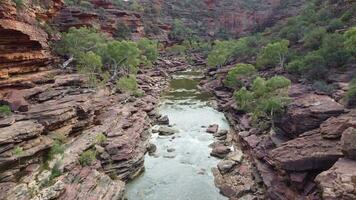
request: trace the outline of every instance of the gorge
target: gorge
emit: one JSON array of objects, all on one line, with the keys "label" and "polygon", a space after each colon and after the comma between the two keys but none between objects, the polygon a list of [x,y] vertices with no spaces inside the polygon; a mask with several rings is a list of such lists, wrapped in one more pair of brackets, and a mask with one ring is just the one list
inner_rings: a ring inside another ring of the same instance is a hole
[{"label": "gorge", "polygon": [[1,0],[0,5],[0,199],[12,200],[87,199],[171,200],[175,199],[290,200],[308,199],[343,200],[356,199],[356,14],[356,2],[348,0],[306,1],[274,0],[182,0]]}]

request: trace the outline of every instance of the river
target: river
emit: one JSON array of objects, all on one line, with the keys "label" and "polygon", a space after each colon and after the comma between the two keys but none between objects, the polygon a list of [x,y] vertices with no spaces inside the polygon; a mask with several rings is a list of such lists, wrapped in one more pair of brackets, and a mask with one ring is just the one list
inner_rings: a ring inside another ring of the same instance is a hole
[{"label": "river", "polygon": [[220,195],[218,190],[214,184],[214,178],[210,168],[216,167],[219,160],[210,156],[211,149],[208,145],[214,142],[213,136],[206,132],[206,127],[211,124],[219,124],[219,129],[230,129],[224,114],[215,110],[212,105],[212,96],[199,90],[197,86],[202,73],[194,71],[186,71],[175,74],[170,82],[170,88],[162,94],[159,108],[159,112],[163,115],[167,115],[173,128],[180,131],[172,136],[160,136],[156,133],[152,134],[151,142],[157,146],[157,151],[152,155],[146,155],[145,162],[145,172],[127,185],[127,196],[129,200],[226,200],[227,198]]}]

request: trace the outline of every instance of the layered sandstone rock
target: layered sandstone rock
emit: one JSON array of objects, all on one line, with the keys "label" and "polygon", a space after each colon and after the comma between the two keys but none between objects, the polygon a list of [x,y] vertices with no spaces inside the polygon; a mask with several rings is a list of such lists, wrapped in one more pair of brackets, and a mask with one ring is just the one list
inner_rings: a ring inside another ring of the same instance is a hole
[{"label": "layered sandstone rock", "polygon": [[[123,32],[126,28],[130,32],[133,39],[137,39],[145,36],[141,13],[132,12],[125,10],[120,10],[120,8],[114,5],[112,1],[98,0],[90,1],[94,9],[86,9],[82,7],[78,6],[67,6],[63,9],[55,20],[57,25],[60,30],[65,31],[72,27],[85,27],[83,26],[99,28],[103,32],[111,36],[117,36],[119,31]],[[119,27],[123,25],[127,27]]]},{"label": "layered sandstone rock", "polygon": [[38,25],[48,22],[57,13],[63,3],[62,0],[51,1],[46,3],[43,1],[39,1],[38,5],[24,0],[24,6],[16,8],[15,2],[8,0],[0,2],[0,79],[6,79],[19,74],[26,74],[45,70],[48,65],[53,59],[53,57],[50,53],[48,42],[48,35]]}]

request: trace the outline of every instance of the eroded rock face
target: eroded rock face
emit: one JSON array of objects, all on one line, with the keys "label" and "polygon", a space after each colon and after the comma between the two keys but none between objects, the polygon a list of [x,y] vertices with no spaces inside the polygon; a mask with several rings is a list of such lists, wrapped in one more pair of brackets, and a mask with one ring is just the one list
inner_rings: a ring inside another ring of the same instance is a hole
[{"label": "eroded rock face", "polygon": [[328,170],[323,172],[316,177],[316,181],[321,189],[323,199],[334,200],[343,200],[356,199],[356,161],[342,158],[337,161],[333,167]]},{"label": "eroded rock face", "polygon": [[45,70],[49,63],[53,62],[53,57],[50,52],[48,44],[48,36],[39,26],[37,20],[41,23],[45,23],[55,16],[59,9],[63,4],[62,0],[47,1],[46,9],[42,1],[39,1],[40,5],[36,5],[27,1],[24,2],[26,9],[16,8],[15,3],[9,0],[5,0],[0,3],[0,46],[1,50],[0,55],[0,79],[7,79],[14,75],[31,73]]},{"label": "eroded rock face", "polygon": [[350,159],[356,160],[356,128],[351,127],[347,129],[342,133],[341,143],[342,147],[342,150],[346,157]]},{"label": "eroded rock face", "polygon": [[[94,9],[91,11],[86,10],[86,9],[74,6],[67,6],[61,10],[58,16],[55,21],[60,30],[65,31],[72,27],[82,27],[86,26],[91,27],[99,27],[101,31],[111,36],[117,36],[121,30],[122,33],[124,29],[128,29],[127,31],[131,33],[132,39],[137,39],[145,36],[141,13],[138,13],[125,10],[120,10],[120,8],[114,5],[112,1],[98,0],[92,0],[91,3],[95,8],[100,8],[103,10]],[[119,27],[124,25],[127,27]]]}]

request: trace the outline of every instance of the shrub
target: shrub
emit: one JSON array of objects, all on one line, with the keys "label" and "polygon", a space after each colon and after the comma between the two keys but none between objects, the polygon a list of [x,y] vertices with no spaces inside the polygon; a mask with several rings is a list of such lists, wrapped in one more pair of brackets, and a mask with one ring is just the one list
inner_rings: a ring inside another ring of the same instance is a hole
[{"label": "shrub", "polygon": [[20,7],[24,6],[24,1],[22,0],[12,0],[16,5],[16,7]]},{"label": "shrub", "polygon": [[302,59],[296,59],[291,62],[287,64],[286,69],[288,72],[293,73],[300,73],[300,72],[303,67],[304,63]]},{"label": "shrub", "polygon": [[147,61],[145,64],[149,66],[152,66],[152,63],[156,61],[159,55],[158,53],[157,46],[157,41],[146,39],[148,38],[141,38],[137,43],[137,45],[139,49],[141,52],[141,62]]},{"label": "shrub", "polygon": [[314,50],[319,48],[322,42],[323,37],[326,35],[326,29],[322,27],[317,27],[305,35],[303,39],[304,43],[304,47],[312,49],[314,49]]},{"label": "shrub", "polygon": [[346,100],[348,104],[348,105],[353,106],[355,106],[356,105],[355,101],[356,103],[356,78],[354,78],[349,84],[349,88],[346,95]]},{"label": "shrub", "polygon": [[138,88],[136,77],[134,75],[130,75],[126,77],[122,77],[117,81],[116,85],[119,90],[126,92],[133,92],[137,90]]},{"label": "shrub", "polygon": [[212,50],[209,54],[207,59],[207,63],[208,65],[213,67],[220,66],[224,65],[231,57],[234,50],[234,48],[233,41],[215,41],[215,43]]},{"label": "shrub", "polygon": [[175,19],[173,24],[173,28],[169,35],[170,37],[171,38],[178,41],[190,40],[192,35],[192,30],[184,25],[184,24],[181,20]]},{"label": "shrub", "polygon": [[324,57],[320,55],[320,52],[316,51],[312,52],[311,52],[306,55],[303,61],[303,64],[299,69],[302,75],[311,80],[323,79],[326,76],[327,72],[326,64]]},{"label": "shrub", "polygon": [[117,30],[114,35],[115,38],[125,40],[125,39],[129,39],[131,36],[131,31],[129,27],[124,23],[122,22],[118,22],[116,26],[117,28]]},{"label": "shrub", "polygon": [[352,55],[356,56],[356,27],[353,27],[351,28],[347,31],[346,31],[344,35],[345,39],[344,44],[346,48],[346,50],[352,54]]},{"label": "shrub", "polygon": [[282,112],[284,108],[289,102],[288,94],[288,90],[291,84],[290,80],[282,76],[275,76],[267,80],[260,77],[256,77],[254,81],[250,90],[248,90],[244,87],[234,93],[235,99],[241,109],[247,112],[253,113],[254,119],[257,120],[260,118],[269,118],[272,122],[273,126],[273,119],[275,114]]},{"label": "shrub", "polygon": [[168,52],[172,53],[176,55],[185,55],[185,54],[187,50],[187,48],[185,46],[176,44],[172,46],[167,49],[168,51]]},{"label": "shrub", "polygon": [[6,116],[11,114],[11,110],[10,106],[6,105],[0,105],[0,116],[1,114]]},{"label": "shrub", "polygon": [[330,94],[329,95],[334,91],[334,87],[332,85],[328,85],[326,82],[321,80],[322,81],[315,81],[312,86],[312,88],[320,92],[322,92],[326,94]]},{"label": "shrub", "polygon": [[225,85],[226,86],[232,88],[242,87],[243,85],[242,79],[248,80],[251,76],[255,75],[256,71],[255,67],[254,66],[250,64],[246,64],[240,63],[241,64],[237,64],[234,68],[229,71],[226,78],[224,83]]},{"label": "shrub", "polygon": [[284,67],[284,65],[288,51],[289,41],[287,40],[282,40],[278,42],[270,43],[265,47],[261,50],[257,58],[257,66],[260,68],[266,67],[270,67],[274,66],[278,64],[280,67]]},{"label": "shrub", "polygon": [[78,60],[77,68],[79,72],[87,75],[89,79],[89,86],[94,87],[98,85],[100,81],[99,81],[97,77],[100,76],[103,71],[103,66],[102,61],[100,56],[91,51],[81,55]]},{"label": "shrub", "polygon": [[101,145],[102,145],[106,142],[107,138],[103,133],[100,133],[96,135],[95,139],[95,143]]},{"label": "shrub", "polygon": [[95,151],[91,150],[88,150],[84,152],[80,155],[79,159],[79,163],[83,166],[89,166],[94,162],[92,161],[96,160],[96,155]]},{"label": "shrub", "polygon": [[341,19],[337,18],[333,19],[329,22],[329,23],[327,27],[327,28],[329,32],[333,32],[339,29],[340,29],[344,28],[345,24],[344,23]]},{"label": "shrub", "polygon": [[321,55],[324,57],[327,66],[332,67],[340,67],[347,63],[349,59],[350,55],[349,54],[346,50],[344,46],[344,42],[345,42],[343,35],[336,33],[332,34],[327,34],[324,38],[322,42],[322,44],[319,50]]}]

